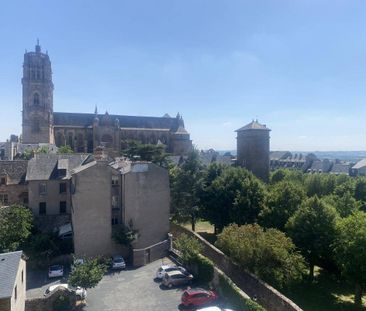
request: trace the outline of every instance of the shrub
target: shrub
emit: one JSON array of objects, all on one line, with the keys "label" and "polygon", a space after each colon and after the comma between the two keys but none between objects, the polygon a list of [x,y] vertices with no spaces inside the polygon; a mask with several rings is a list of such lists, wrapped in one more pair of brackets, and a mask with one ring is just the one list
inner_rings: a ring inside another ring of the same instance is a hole
[{"label": "shrub", "polygon": [[283,287],[301,279],[305,267],[303,258],[296,250],[295,246],[290,238],[286,237],[284,233],[275,229],[264,229],[258,225],[244,225],[246,226],[231,225],[225,228],[218,238],[216,245],[243,269],[249,270],[262,279],[276,286]]},{"label": "shrub", "polygon": [[64,295],[61,295],[54,301],[53,306],[53,310],[56,311],[65,311],[70,310],[70,299],[68,296]]},{"label": "shrub", "polygon": [[267,311],[257,303],[249,299],[244,297],[240,292],[240,290],[230,279],[223,275],[219,275],[219,284],[221,293],[230,303],[237,311]]},{"label": "shrub", "polygon": [[214,266],[211,260],[201,255],[199,255],[193,260],[192,264],[196,266],[197,275],[195,276],[198,281],[198,282],[203,283],[205,284],[210,282],[213,278],[214,274]]},{"label": "shrub", "polygon": [[185,234],[181,234],[178,238],[174,240],[174,247],[181,253],[180,255],[182,259],[185,264],[189,264],[194,261],[202,249],[202,246],[200,245],[198,240]]}]

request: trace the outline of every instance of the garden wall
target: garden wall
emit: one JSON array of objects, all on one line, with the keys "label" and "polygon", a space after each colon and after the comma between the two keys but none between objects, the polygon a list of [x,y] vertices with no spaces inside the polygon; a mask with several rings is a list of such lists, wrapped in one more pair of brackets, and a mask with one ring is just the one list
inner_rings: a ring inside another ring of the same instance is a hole
[{"label": "garden wall", "polygon": [[47,297],[26,299],[25,306],[25,311],[48,311],[52,310],[55,311],[55,301],[59,299],[59,297],[65,297],[65,301],[67,301],[68,309],[69,310],[73,310],[75,307],[76,301],[76,297],[74,293],[69,291],[69,290],[63,288],[59,288],[47,296],[45,296]]},{"label": "garden wall", "polygon": [[226,274],[237,286],[269,311],[302,311],[302,309],[289,299],[278,291],[249,272],[241,270],[238,265],[235,264],[222,252],[203,238],[198,234],[177,224],[171,223],[171,232],[174,236],[178,236],[183,233],[197,238],[203,248],[202,254],[212,260],[216,266]]}]

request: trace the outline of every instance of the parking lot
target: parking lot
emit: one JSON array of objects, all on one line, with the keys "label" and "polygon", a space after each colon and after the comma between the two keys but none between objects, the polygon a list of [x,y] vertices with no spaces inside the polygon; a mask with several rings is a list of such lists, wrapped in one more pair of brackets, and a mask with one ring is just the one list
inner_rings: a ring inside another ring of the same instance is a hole
[{"label": "parking lot", "polygon": [[[146,266],[136,269],[130,269],[114,272],[108,272],[103,278],[97,287],[88,290],[88,296],[86,301],[86,305],[79,309],[89,311],[108,311],[117,310],[140,311],[156,310],[167,311],[178,310],[182,293],[185,288],[164,289],[154,279],[158,267],[162,264],[162,260],[158,260]],[[61,280],[49,281],[47,275],[47,271],[29,271],[27,279],[27,297],[37,297],[42,296],[46,288],[51,284],[63,282],[66,280]],[[163,259],[164,264],[170,263],[168,259]]]}]

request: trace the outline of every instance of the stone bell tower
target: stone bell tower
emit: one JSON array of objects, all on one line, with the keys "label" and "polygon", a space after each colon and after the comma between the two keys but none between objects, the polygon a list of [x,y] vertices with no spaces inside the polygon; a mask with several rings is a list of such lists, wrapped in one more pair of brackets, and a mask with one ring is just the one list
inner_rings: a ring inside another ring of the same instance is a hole
[{"label": "stone bell tower", "polygon": [[41,143],[54,143],[53,124],[53,88],[51,63],[47,53],[43,53],[42,54],[38,39],[34,52],[26,52],[24,56],[22,86],[23,101],[22,120],[22,143],[30,144]]}]

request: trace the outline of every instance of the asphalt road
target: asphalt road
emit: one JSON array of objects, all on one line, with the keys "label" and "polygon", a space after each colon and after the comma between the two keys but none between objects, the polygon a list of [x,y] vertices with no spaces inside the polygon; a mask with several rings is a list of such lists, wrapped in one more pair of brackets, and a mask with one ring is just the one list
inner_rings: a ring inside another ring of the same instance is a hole
[{"label": "asphalt road", "polygon": [[[104,277],[97,287],[88,290],[88,296],[85,306],[80,310],[91,311],[102,311],[122,310],[129,311],[145,311],[154,310],[169,311],[178,310],[182,293],[185,288],[163,289],[154,279],[156,271],[163,261],[159,260],[137,269],[125,270],[118,272],[111,272]],[[170,261],[164,259],[165,264]]]}]

